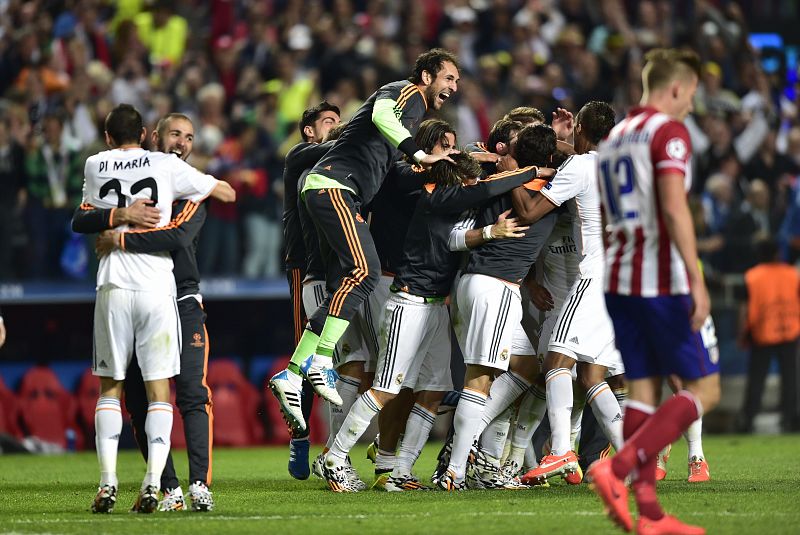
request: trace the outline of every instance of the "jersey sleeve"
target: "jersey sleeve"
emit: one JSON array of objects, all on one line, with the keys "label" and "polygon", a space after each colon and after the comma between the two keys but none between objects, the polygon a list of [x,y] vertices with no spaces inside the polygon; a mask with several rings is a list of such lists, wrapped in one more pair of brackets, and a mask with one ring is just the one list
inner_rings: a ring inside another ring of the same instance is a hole
[{"label": "jersey sleeve", "polygon": [[373,107],[372,120],[378,130],[391,145],[410,157],[420,150],[414,141],[411,132],[403,125],[402,118],[405,107],[414,108],[408,104],[409,98],[414,98],[414,94],[419,92],[415,85],[410,83],[402,88],[393,85],[385,86],[378,90]]},{"label": "jersey sleeve", "polygon": [[675,173],[685,176],[689,170],[689,165],[692,149],[688,130],[683,123],[673,120],[667,122],[658,129],[653,137],[650,148],[655,177],[664,173]]},{"label": "jersey sleeve", "polygon": [[573,198],[579,194],[584,186],[584,177],[580,176],[579,170],[580,166],[576,162],[570,165],[571,158],[559,168],[555,176],[540,189],[540,193],[543,195],[555,205],[560,206],[565,202]]},{"label": "jersey sleeve", "polygon": [[202,227],[206,217],[206,212],[202,205],[189,201],[180,201],[173,210],[173,218],[166,226],[152,229],[127,231],[121,234],[121,248],[129,252],[146,253],[179,250],[190,246]]},{"label": "jersey sleeve", "polygon": [[74,212],[72,220],[72,230],[77,233],[84,234],[89,234],[98,233],[113,228],[114,213],[117,208],[104,209],[96,208],[90,204],[86,203],[82,203]]},{"label": "jersey sleeve", "polygon": [[525,167],[517,170],[496,174],[473,185],[467,186],[456,186],[437,188],[432,184],[426,184],[425,188],[428,193],[428,201],[431,211],[442,213],[459,213],[470,208],[474,207],[491,198],[505,193],[531,180],[535,175],[536,169],[532,167]]},{"label": "jersey sleeve", "polygon": [[197,203],[206,198],[216,186],[219,181],[212,176],[202,173],[187,163],[176,157],[169,162],[172,167],[172,176],[175,187],[175,199],[185,199]]}]

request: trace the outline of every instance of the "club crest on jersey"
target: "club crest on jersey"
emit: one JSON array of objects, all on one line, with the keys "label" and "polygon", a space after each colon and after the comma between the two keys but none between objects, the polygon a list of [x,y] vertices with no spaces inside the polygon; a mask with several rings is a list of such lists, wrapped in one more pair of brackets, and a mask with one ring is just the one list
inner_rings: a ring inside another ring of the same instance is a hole
[{"label": "club crest on jersey", "polygon": [[675,137],[669,140],[666,145],[666,151],[668,156],[673,159],[678,160],[684,160],[688,152],[687,146],[683,139]]},{"label": "club crest on jersey", "polygon": [[193,340],[190,345],[194,347],[203,347],[204,343],[203,343],[201,334],[199,333],[194,333],[193,336]]},{"label": "club crest on jersey", "polygon": [[356,213],[355,217],[356,219],[359,223],[363,223],[365,222],[363,218],[360,213]]},{"label": "club crest on jersey", "polygon": [[344,343],[342,346],[341,353],[345,356],[349,355],[351,353],[351,349],[349,345],[350,344]]},{"label": "club crest on jersey", "polygon": [[402,384],[404,380],[404,375],[403,373],[399,373],[396,377],[396,379],[395,380],[398,385],[402,385]]},{"label": "club crest on jersey", "polygon": [[509,353],[508,349],[503,349],[503,350],[500,355],[500,359],[503,361],[507,360],[509,357]]}]

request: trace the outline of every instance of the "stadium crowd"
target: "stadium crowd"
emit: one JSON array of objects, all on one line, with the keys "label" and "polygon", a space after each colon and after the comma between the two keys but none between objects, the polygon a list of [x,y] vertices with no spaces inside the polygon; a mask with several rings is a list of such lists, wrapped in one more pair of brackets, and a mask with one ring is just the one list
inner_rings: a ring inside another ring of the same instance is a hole
[{"label": "stadium crowd", "polygon": [[642,52],[656,46],[692,46],[704,60],[701,89],[688,122],[696,155],[693,199],[700,250],[708,273],[740,273],[752,266],[756,239],[780,233],[785,253],[793,261],[800,251],[800,196],[794,182],[800,170],[800,121],[793,87],[785,90],[787,75],[781,59],[777,68],[768,67],[748,41],[749,25],[791,15],[796,3],[754,2],[579,0],[447,0],[215,1],[74,0],[59,2],[9,0],[0,9],[0,280],[39,278],[92,280],[95,260],[91,241],[68,230],[71,214],[80,201],[84,160],[104,147],[102,120],[115,104],[129,102],[142,111],[150,129],[167,111],[183,112],[194,119],[197,137],[190,163],[231,183],[240,195],[237,205],[211,204],[199,248],[199,266],[204,275],[280,276],[283,157],[300,140],[296,125],[304,109],[323,98],[339,106],[345,121],[377,86],[403,77],[419,53],[432,46],[444,46],[461,58],[461,88],[440,116],[455,126],[462,141],[485,140],[492,123],[515,105],[535,106],[547,114],[559,107],[575,111],[590,100],[610,101],[620,116],[641,97],[640,77]]}]

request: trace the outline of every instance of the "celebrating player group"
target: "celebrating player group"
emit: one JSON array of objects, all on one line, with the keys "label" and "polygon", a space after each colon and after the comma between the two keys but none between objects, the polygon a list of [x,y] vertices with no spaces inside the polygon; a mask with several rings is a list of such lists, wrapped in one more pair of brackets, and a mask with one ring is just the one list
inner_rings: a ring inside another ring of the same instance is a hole
[{"label": "celebrating player group", "polygon": [[[719,399],[718,357],[709,299],[698,260],[686,194],[691,182],[691,144],[683,119],[690,112],[701,64],[694,53],[659,48],[648,53],[642,75],[643,101],[619,123],[610,104],[591,101],[575,113],[558,108],[550,124],[535,107],[514,108],[493,126],[488,138],[461,144],[449,123],[425,115],[440,109],[459,88],[459,60],[447,51],[435,48],[419,56],[408,79],[381,86],[344,125],[337,107],[325,101],[305,111],[299,126],[303,141],[287,153],[284,177],[286,265],[293,308],[296,346],[288,366],[269,382],[291,432],[289,474],[306,480],[312,472],[336,492],[359,492],[368,487],[350,464],[349,453],[376,417],[379,432],[369,450],[376,465],[373,487],[388,491],[524,489],[561,476],[571,485],[589,481],[614,522],[627,531],[635,529],[627,494],[634,490],[638,533],[705,533],[664,513],[656,499],[656,480],[663,478],[670,445],[684,433],[689,443],[689,482],[710,479],[701,444],[702,413],[713,408]],[[170,115],[154,139],[161,153],[139,148],[144,133],[136,110],[122,105],[105,122],[110,149],[87,160],[84,201],[72,224],[101,235],[93,369],[102,381],[96,416],[100,485],[92,510],[109,513],[116,499],[116,450],[121,422],[119,398],[127,375],[136,367],[141,395],[142,447],[149,464],[136,511],[183,508],[183,495],[173,470],[163,478],[172,416],[166,379],[181,376],[177,400],[183,414],[205,410],[206,418],[187,426],[192,509],[211,509],[209,405],[201,368],[208,351],[189,224],[207,195],[228,203],[236,197],[228,186],[182,162],[192,149],[169,143],[169,136],[192,129],[187,117]],[[454,410],[453,424],[429,483],[415,474],[414,466],[439,415]],[[330,438],[311,463],[308,424],[315,394],[330,406]],[[181,346],[181,328],[200,334],[204,355],[190,355]],[[452,331],[466,367],[462,378],[451,374]],[[661,403],[665,378],[675,394]],[[186,278],[177,267],[192,257]],[[186,199],[173,210],[172,199]]]}]

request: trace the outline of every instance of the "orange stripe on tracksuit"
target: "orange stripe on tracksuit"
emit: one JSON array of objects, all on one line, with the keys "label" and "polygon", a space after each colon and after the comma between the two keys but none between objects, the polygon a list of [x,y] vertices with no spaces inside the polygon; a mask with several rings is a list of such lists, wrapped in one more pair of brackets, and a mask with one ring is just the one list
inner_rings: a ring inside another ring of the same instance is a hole
[{"label": "orange stripe on tracksuit", "polygon": [[339,316],[345,299],[355,286],[361,283],[368,276],[368,269],[366,259],[357,232],[352,214],[343,199],[341,190],[335,189],[328,190],[333,206],[337,214],[346,238],[348,246],[355,263],[356,269],[349,275],[344,278],[340,287],[332,297],[329,309],[329,313],[334,316]]},{"label": "orange stripe on tracksuit", "polygon": [[203,325],[205,340],[204,361],[203,368],[202,385],[207,389],[208,400],[205,406],[205,410],[208,417],[208,469],[206,477],[206,484],[210,486],[212,479],[212,461],[213,439],[213,413],[212,392],[207,382],[207,374],[210,346],[207,328]]}]

